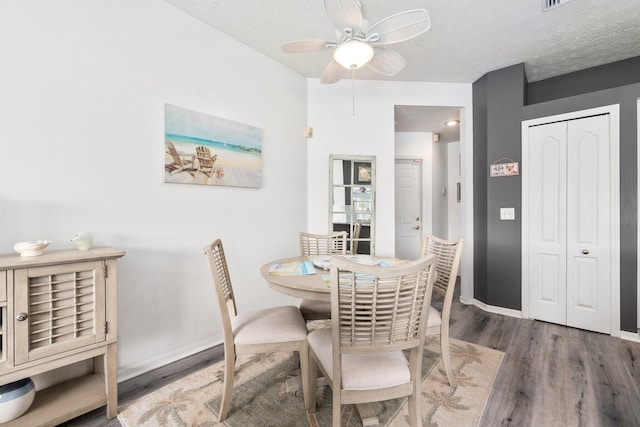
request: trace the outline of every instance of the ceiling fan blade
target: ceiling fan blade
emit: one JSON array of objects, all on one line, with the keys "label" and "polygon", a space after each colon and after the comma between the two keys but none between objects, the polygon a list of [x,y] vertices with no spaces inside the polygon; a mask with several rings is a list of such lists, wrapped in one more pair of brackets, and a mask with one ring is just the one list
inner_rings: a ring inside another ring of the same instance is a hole
[{"label": "ceiling fan blade", "polygon": [[381,47],[374,47],[375,54],[371,61],[366,64],[367,67],[376,72],[383,75],[390,76],[394,75],[400,71],[406,66],[406,62],[403,57],[394,51],[393,50]]},{"label": "ceiling fan blade", "polygon": [[325,9],[329,19],[337,31],[341,34],[345,34],[345,28],[351,28],[355,36],[361,32],[363,24],[363,18],[361,8],[359,2],[356,0],[324,0]]},{"label": "ceiling fan blade", "polygon": [[329,84],[334,83],[340,80],[347,70],[336,61],[332,60],[327,66],[324,70],[321,77],[321,83],[325,84]]},{"label": "ceiling fan blade", "polygon": [[408,40],[421,34],[429,30],[431,25],[429,15],[425,9],[416,9],[402,12],[395,14],[383,19],[375,24],[366,31],[367,36],[374,44],[392,44]]},{"label": "ceiling fan blade", "polygon": [[283,52],[288,53],[299,53],[306,52],[319,51],[335,47],[336,45],[335,41],[319,40],[301,40],[299,41],[294,41],[282,44],[281,47]]}]

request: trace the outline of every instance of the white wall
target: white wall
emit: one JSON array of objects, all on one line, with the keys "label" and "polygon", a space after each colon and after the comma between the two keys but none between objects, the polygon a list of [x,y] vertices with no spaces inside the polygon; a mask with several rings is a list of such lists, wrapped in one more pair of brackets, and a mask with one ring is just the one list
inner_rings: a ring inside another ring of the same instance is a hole
[{"label": "white wall", "polygon": [[448,233],[448,200],[450,196],[447,177],[448,171],[448,153],[447,144],[438,142],[433,144],[433,149],[432,154],[433,158],[432,162],[433,196],[433,207],[432,211],[433,221],[433,234],[439,236],[447,237]]},{"label": "white wall", "polygon": [[[394,186],[394,105],[447,106],[461,106],[461,148],[464,167],[462,180],[471,179],[472,163],[471,153],[472,137],[472,84],[363,81],[355,80],[355,114],[352,105],[352,79],[344,79],[333,85],[322,85],[319,80],[311,79],[308,84],[308,125],[314,128],[314,137],[308,140],[308,208],[309,228],[324,232],[328,227],[328,158],[330,154],[375,155],[377,160],[376,253],[380,255],[392,255],[395,249]],[[472,244],[465,245],[465,257],[471,261],[464,264],[469,269],[463,273],[462,293],[465,300],[471,300],[473,295],[472,280]],[[467,191],[463,206],[463,232],[472,235],[472,191]]]},{"label": "white wall", "polygon": [[[0,124],[0,253],[12,252],[15,242],[36,239],[51,239],[50,249],[74,248],[69,239],[78,231],[93,231],[96,245],[126,249],[119,271],[119,366],[120,380],[213,345],[222,341],[219,312],[203,246],[217,237],[223,238],[240,311],[292,301],[269,289],[259,274],[259,267],[269,260],[298,253],[297,233],[306,227],[306,143],[304,137],[307,104],[306,79],[159,0],[64,0],[48,1],[3,0],[0,4],[0,38],[3,50],[0,71]],[[257,189],[164,184],[163,102],[263,128],[263,188]],[[326,128],[318,128],[320,140]]]},{"label": "white wall", "polygon": [[460,206],[462,205],[457,200],[457,183],[461,183],[460,166],[460,142],[452,142],[447,144],[448,156],[448,195],[447,199],[448,207],[448,231],[447,235],[449,240],[458,240],[461,236],[460,219],[461,211]]}]

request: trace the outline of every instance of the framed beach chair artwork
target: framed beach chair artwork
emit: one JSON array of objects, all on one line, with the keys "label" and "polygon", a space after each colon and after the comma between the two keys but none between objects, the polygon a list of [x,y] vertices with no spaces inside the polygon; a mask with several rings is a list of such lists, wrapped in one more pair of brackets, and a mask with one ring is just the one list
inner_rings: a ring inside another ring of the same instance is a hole
[{"label": "framed beach chair artwork", "polygon": [[169,104],[164,104],[164,150],[165,154],[164,175],[164,182],[169,183],[194,184],[198,185],[260,188],[262,183],[262,129],[248,125],[198,112]]}]

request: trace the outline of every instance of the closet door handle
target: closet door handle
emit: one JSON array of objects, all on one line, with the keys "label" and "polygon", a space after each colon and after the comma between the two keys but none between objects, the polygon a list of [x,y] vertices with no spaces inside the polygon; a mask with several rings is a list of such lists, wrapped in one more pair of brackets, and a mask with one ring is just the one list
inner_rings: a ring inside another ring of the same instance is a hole
[{"label": "closet door handle", "polygon": [[28,314],[23,312],[16,316],[16,319],[19,321],[23,321],[27,319],[28,318]]},{"label": "closet door handle", "polygon": [[589,250],[585,249],[584,248],[581,252],[583,253],[581,254],[587,255],[589,254]]}]

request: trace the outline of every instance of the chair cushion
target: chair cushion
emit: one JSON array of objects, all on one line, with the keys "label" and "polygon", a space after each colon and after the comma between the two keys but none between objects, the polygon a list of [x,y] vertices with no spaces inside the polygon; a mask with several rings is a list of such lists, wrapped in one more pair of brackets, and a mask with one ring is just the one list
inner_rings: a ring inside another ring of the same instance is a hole
[{"label": "chair cushion", "polygon": [[239,345],[246,344],[259,344],[296,341],[305,340],[307,335],[307,330],[305,322],[298,308],[293,306],[280,306],[251,312],[241,313],[231,321],[234,338],[234,342]]},{"label": "chair cushion", "polygon": [[331,311],[331,306],[330,302],[303,299],[300,303],[299,308],[303,315],[303,316],[308,313],[311,314],[326,314],[330,319]]},{"label": "chair cushion", "polygon": [[[404,384],[410,381],[410,373],[408,361],[401,351],[396,351],[372,354],[342,354],[342,388],[346,390],[364,390],[379,389]],[[307,337],[310,348],[316,355],[322,365],[332,378],[333,373],[332,346],[332,333],[330,328],[323,328],[311,332]]]},{"label": "chair cushion", "polygon": [[438,326],[440,326],[442,323],[441,315],[439,311],[432,306],[429,309],[428,317],[427,322],[427,328]]}]

